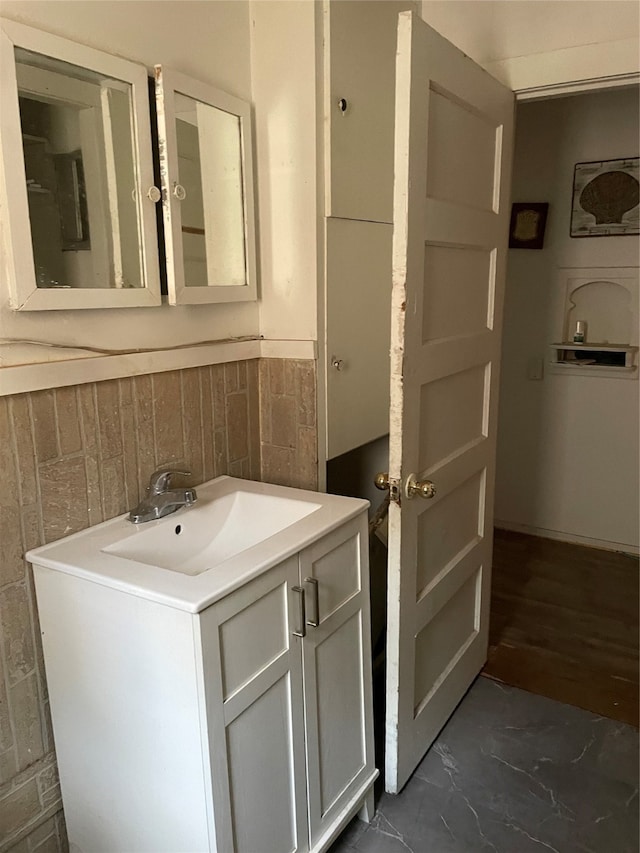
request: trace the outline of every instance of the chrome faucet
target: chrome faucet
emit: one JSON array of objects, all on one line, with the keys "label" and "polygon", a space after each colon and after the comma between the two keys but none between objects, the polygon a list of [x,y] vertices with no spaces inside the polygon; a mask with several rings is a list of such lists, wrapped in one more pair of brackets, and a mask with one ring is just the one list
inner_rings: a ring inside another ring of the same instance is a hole
[{"label": "chrome faucet", "polygon": [[194,488],[169,488],[171,478],[175,475],[190,476],[191,472],[166,469],[159,469],[151,475],[146,497],[129,513],[128,519],[136,524],[159,519],[178,510],[180,507],[192,505],[198,499]]}]

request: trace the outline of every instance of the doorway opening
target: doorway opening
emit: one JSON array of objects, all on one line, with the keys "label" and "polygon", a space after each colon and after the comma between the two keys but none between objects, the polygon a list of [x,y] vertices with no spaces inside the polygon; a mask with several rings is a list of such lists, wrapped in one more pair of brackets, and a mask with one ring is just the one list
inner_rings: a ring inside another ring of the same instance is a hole
[{"label": "doorway opening", "polygon": [[[514,203],[549,203],[542,249],[509,249],[504,315],[495,504],[495,534],[489,660],[485,672],[500,680],[638,726],[638,268],[638,86],[518,104],[511,198]],[[628,346],[629,357],[612,355],[614,346]],[[552,346],[559,343],[575,344],[571,352]],[[606,201],[608,211],[593,209]],[[586,173],[592,192],[584,188]]]}]

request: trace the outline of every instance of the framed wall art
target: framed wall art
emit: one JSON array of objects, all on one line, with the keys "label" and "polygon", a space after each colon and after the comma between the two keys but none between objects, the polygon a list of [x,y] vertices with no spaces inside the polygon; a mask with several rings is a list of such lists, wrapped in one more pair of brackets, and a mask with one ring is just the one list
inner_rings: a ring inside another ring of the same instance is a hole
[{"label": "framed wall art", "polygon": [[570,236],[576,237],[640,235],[639,211],[640,193],[640,170],[638,157],[624,159],[576,163],[574,172],[573,193]]},{"label": "framed wall art", "polygon": [[513,203],[512,207],[509,234],[509,248],[534,249],[542,249],[543,247],[545,229],[548,211],[549,203]]}]

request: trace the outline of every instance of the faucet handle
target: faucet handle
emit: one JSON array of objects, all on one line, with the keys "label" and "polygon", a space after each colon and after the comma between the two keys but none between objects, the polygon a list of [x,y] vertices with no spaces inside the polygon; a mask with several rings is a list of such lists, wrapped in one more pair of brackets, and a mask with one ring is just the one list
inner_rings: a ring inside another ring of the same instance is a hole
[{"label": "faucet handle", "polygon": [[161,494],[167,491],[171,477],[175,475],[190,476],[192,471],[186,471],[170,469],[169,470],[161,469],[156,471],[151,475],[148,489],[151,493],[156,495]]}]

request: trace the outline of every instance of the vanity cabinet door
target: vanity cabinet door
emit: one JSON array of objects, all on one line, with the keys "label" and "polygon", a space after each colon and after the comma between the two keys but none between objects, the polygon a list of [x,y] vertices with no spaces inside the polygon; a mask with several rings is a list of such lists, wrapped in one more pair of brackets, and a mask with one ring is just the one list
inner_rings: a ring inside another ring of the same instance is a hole
[{"label": "vanity cabinet door", "polygon": [[343,809],[353,800],[374,774],[369,598],[367,562],[367,520],[364,514],[334,531],[302,552],[300,556],[301,580],[306,591],[307,605],[307,633],[303,645],[303,657],[310,836],[310,847],[315,847]]},{"label": "vanity cabinet door", "polygon": [[200,623],[211,774],[215,817],[216,850],[226,853],[303,853],[308,850],[304,742],[304,725],[300,639],[292,633],[300,627],[300,595],[292,589],[298,584],[298,559],[296,555],[237,590],[202,613]]}]

